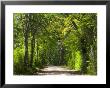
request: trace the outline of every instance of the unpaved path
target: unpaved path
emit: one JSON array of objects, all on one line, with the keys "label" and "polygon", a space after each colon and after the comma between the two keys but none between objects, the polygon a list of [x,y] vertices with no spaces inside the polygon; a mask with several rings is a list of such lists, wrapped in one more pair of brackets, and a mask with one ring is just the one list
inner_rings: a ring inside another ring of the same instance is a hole
[{"label": "unpaved path", "polygon": [[47,66],[43,69],[41,69],[38,73],[37,71],[37,75],[76,75],[80,74],[80,72],[75,70],[70,70],[70,69],[63,66]]}]

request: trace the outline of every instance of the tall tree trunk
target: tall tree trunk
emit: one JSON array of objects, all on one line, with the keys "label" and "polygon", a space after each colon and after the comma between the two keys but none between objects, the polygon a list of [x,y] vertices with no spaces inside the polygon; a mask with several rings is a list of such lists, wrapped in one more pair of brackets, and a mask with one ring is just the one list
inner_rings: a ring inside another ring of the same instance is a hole
[{"label": "tall tree trunk", "polygon": [[25,50],[24,59],[24,63],[27,67],[28,65],[28,36],[29,28],[28,30],[29,26],[29,25],[28,21],[29,22],[28,18],[29,20],[28,15],[29,14],[25,14],[25,24],[24,28],[25,26],[24,31],[24,42]]},{"label": "tall tree trunk", "polygon": [[87,73],[87,65],[86,58],[86,54],[84,49],[82,49],[82,57],[83,55],[82,59],[82,63],[81,72],[83,73]]},{"label": "tall tree trunk", "polygon": [[24,63],[27,67],[28,63],[28,33],[26,31],[25,36],[24,40],[25,39],[24,41],[25,49],[24,62]]},{"label": "tall tree trunk", "polygon": [[85,44],[84,39],[82,39],[81,42],[82,55],[82,63],[81,72],[85,74],[86,73],[87,73],[88,62],[86,61],[88,61],[88,57],[86,47],[86,42]]},{"label": "tall tree trunk", "polygon": [[34,53],[35,43],[35,35],[33,34],[31,42],[31,56],[30,65],[32,68],[33,61],[33,59],[34,55],[33,57]]},{"label": "tall tree trunk", "polygon": [[38,56],[39,58],[38,53],[38,39],[37,41],[37,51],[36,49],[37,53],[37,62],[38,60]]}]

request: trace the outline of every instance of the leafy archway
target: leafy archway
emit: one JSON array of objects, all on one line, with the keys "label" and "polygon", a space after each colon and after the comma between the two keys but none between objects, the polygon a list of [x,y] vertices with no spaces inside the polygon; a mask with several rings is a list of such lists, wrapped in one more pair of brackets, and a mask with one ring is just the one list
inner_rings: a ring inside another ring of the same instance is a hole
[{"label": "leafy archway", "polygon": [[81,73],[86,74],[96,74],[97,72],[97,23],[97,14],[93,13],[74,13],[76,14],[70,13],[15,13],[13,14],[14,18],[13,22],[14,28],[14,74],[33,74],[33,72],[46,66],[49,65],[65,66],[71,69],[75,69],[80,71]]}]

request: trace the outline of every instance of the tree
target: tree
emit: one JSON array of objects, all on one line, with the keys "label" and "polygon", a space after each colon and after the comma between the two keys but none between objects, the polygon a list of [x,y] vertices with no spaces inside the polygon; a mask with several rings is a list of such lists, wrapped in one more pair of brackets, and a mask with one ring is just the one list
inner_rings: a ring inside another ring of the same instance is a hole
[{"label": "tree", "polygon": [[[32,74],[34,68],[39,68],[39,69],[44,67],[47,65],[63,65],[68,67],[68,68],[77,70],[82,72],[82,74],[96,74],[97,70],[97,23],[97,19],[96,21],[97,15],[94,13],[46,13],[15,13],[14,16],[14,63],[15,71],[16,73],[20,73],[27,74],[30,72],[29,74]],[[28,71],[25,73],[24,70]]]}]

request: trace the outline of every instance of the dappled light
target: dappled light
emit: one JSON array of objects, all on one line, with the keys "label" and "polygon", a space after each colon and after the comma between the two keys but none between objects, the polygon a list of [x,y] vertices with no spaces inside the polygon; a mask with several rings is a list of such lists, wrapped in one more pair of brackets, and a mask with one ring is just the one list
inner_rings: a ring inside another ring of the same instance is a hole
[{"label": "dappled light", "polygon": [[14,13],[13,16],[14,20],[13,18],[14,40],[14,66],[14,75],[62,75],[60,74],[69,75],[96,75],[97,73],[97,14],[95,13]]}]

